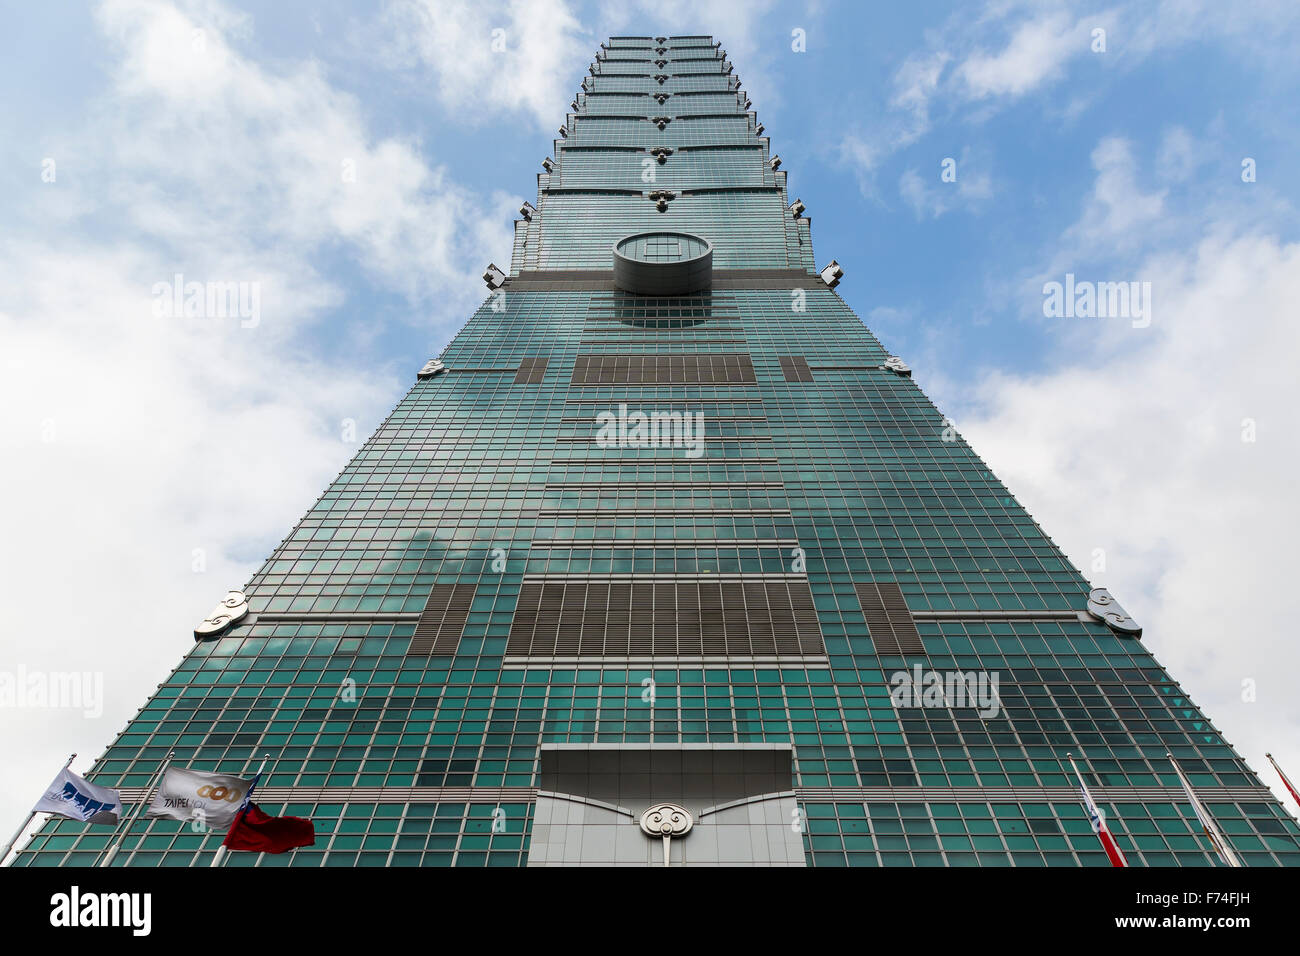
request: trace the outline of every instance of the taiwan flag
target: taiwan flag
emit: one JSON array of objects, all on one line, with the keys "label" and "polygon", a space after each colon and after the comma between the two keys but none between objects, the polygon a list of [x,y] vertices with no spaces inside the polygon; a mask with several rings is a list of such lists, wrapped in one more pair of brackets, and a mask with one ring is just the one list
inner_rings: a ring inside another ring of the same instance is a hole
[{"label": "taiwan flag", "polygon": [[222,844],[226,849],[277,854],[299,847],[313,845],[315,841],[314,826],[310,820],[296,817],[274,817],[267,814],[251,801],[252,794],[261,775],[260,771],[250,784],[233,822]]},{"label": "taiwan flag", "polygon": [[1127,867],[1127,861],[1105,821],[1104,814],[1095,802],[1075,764],[1072,755],[1066,755],[1079,783],[1079,787],[1086,814],[1106,853],[1112,867]]},{"label": "taiwan flag", "polygon": [[250,801],[238,815],[222,843],[227,849],[278,854],[297,847],[313,845],[315,841],[314,826],[310,820],[296,817],[275,817],[267,814]]},{"label": "taiwan flag", "polygon": [[1270,753],[1266,753],[1265,755],[1272,765],[1295,801],[1300,805],[1300,793],[1287,777]]}]

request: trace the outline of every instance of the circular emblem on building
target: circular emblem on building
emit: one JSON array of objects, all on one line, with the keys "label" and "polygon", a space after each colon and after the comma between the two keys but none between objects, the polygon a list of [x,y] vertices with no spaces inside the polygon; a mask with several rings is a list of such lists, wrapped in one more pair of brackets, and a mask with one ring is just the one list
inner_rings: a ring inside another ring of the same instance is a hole
[{"label": "circular emblem on building", "polygon": [[656,837],[681,837],[690,831],[693,825],[692,817],[687,810],[679,806],[665,803],[653,806],[643,813],[640,823],[642,830],[648,835]]},{"label": "circular emblem on building", "polygon": [[212,612],[194,630],[195,640],[217,635],[244,619],[248,614],[249,609],[246,596],[240,591],[231,590]]},{"label": "circular emblem on building", "polygon": [[684,232],[664,231],[633,234],[618,240],[613,247],[614,282],[620,290],[637,294],[663,296],[676,296],[710,289],[713,247],[707,239]]},{"label": "circular emblem on building", "polygon": [[652,806],[643,813],[640,820],[640,826],[644,833],[653,838],[663,838],[663,866],[670,866],[670,844],[672,839],[684,837],[693,827],[693,820],[690,814],[685,808],[669,803],[663,803]]}]

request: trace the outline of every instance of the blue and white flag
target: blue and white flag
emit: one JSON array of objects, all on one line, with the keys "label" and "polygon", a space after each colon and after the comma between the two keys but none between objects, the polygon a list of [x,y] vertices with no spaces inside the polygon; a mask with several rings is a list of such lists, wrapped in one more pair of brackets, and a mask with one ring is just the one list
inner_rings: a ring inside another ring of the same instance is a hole
[{"label": "blue and white flag", "polygon": [[77,774],[65,768],[59,774],[34,807],[32,812],[46,812],[67,818],[86,822],[116,825],[123,808],[118,791],[92,784]]}]

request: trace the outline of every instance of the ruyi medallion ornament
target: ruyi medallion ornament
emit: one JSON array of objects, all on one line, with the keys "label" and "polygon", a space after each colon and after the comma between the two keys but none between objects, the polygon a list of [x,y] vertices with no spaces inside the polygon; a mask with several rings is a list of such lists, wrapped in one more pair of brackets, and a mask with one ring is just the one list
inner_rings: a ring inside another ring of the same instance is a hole
[{"label": "ruyi medallion ornament", "polygon": [[231,590],[217,606],[194,630],[195,639],[200,640],[218,635],[245,618],[249,610],[246,596],[241,591]]},{"label": "ruyi medallion ornament", "polygon": [[693,821],[689,811],[679,806],[667,802],[650,807],[642,814],[640,825],[643,832],[652,837],[662,837],[664,855],[663,866],[670,866],[670,844],[673,837],[683,838],[692,829]]},{"label": "ruyi medallion ornament", "polygon": [[1097,587],[1088,592],[1087,611],[1091,616],[1104,622],[1114,631],[1123,635],[1138,637],[1142,636],[1142,628],[1118,603],[1106,588]]}]

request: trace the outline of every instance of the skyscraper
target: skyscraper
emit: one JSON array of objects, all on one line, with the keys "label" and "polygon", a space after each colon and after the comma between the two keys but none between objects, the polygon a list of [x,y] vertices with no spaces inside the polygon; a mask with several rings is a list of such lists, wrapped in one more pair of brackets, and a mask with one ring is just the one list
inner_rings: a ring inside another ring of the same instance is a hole
[{"label": "skyscraper", "polygon": [[[617,37],[602,45],[539,176],[537,202],[521,207],[509,273],[489,266],[487,300],[244,588],[196,615],[195,645],[88,774],[137,802],[168,753],[193,769],[248,773],[269,753],[262,806],[315,821],[317,845],[280,856],[232,853],[225,866],[546,865],[1108,865],[1079,799],[1067,756],[1073,754],[1131,865],[1206,865],[1215,862],[1166,755],[1172,752],[1245,864],[1298,863],[1297,825],[1140,642],[1140,629],[1111,595],[1086,581],[913,382],[905,359],[889,354],[835,292],[843,270],[814,263],[809,222],[725,53],[709,36]],[[207,865],[222,838],[169,820],[133,825],[114,865]],[[64,820],[44,825],[14,865],[90,864],[110,841],[102,830]]]}]

